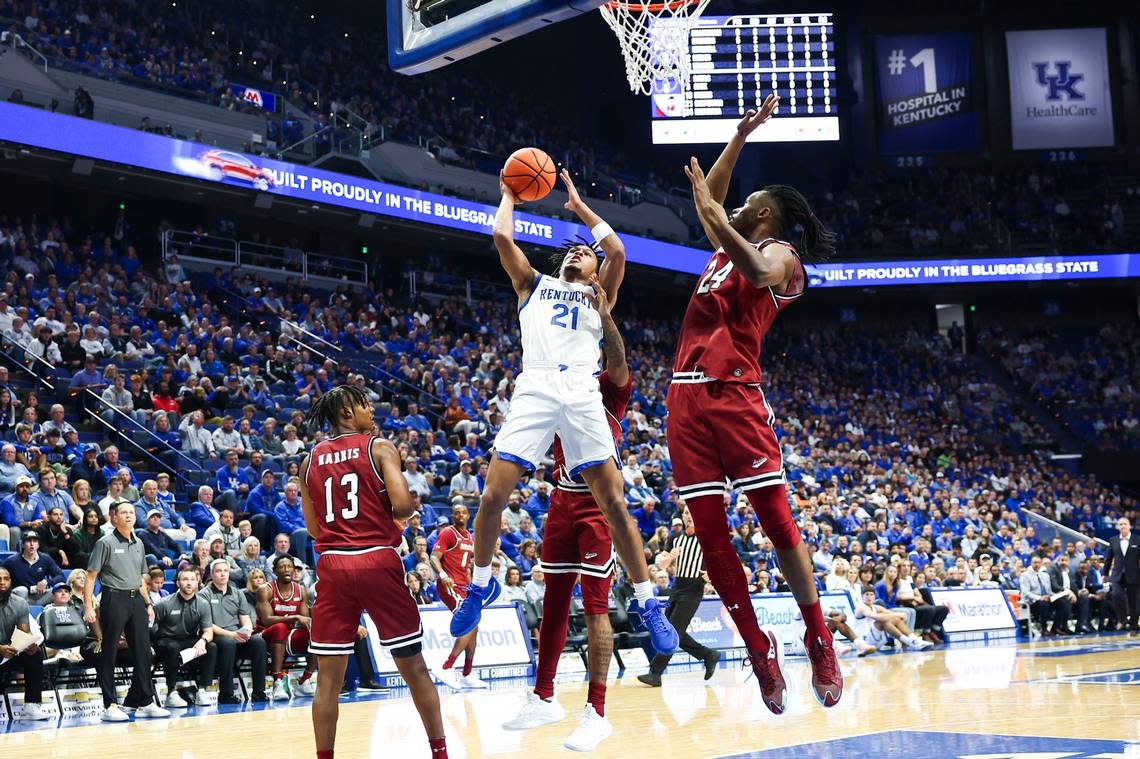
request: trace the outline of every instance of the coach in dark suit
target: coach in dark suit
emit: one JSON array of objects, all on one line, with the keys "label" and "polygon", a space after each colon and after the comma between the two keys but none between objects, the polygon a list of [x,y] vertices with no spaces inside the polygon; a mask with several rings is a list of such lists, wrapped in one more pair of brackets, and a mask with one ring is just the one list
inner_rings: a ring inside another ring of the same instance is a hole
[{"label": "coach in dark suit", "polygon": [[1071,587],[1077,596],[1078,633],[1091,633],[1090,618],[1099,620],[1104,618],[1102,606],[1105,596],[1100,574],[1096,569],[1092,568],[1087,560],[1082,560],[1071,572],[1070,579]]},{"label": "coach in dark suit", "polygon": [[1129,518],[1121,517],[1117,523],[1119,534],[1110,539],[1108,552],[1104,567],[1104,573],[1111,585],[1112,597],[1118,611],[1118,619],[1126,619],[1130,630],[1129,637],[1140,635],[1140,540],[1131,535],[1131,524]]}]

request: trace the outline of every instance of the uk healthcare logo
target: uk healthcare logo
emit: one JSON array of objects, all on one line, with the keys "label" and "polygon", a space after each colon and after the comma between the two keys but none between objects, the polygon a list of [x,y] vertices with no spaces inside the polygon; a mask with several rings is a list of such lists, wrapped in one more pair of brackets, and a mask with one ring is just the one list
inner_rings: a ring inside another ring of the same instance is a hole
[{"label": "uk healthcare logo", "polygon": [[1085,100],[1085,95],[1075,89],[1075,85],[1085,79],[1084,74],[1070,73],[1071,61],[1057,61],[1053,64],[1057,70],[1055,75],[1048,75],[1049,62],[1036,62],[1032,64],[1036,74],[1036,80],[1039,85],[1049,88],[1045,101],[1061,101],[1063,92],[1069,100]]}]

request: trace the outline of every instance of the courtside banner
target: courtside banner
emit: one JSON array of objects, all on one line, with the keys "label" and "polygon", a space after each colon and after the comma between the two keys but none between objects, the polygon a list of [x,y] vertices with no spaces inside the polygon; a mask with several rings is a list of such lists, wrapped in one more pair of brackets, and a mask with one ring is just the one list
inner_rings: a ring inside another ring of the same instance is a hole
[{"label": "courtside banner", "polygon": [[983,632],[1007,630],[1011,632],[1017,631],[1017,620],[1003,590],[998,587],[968,588],[943,588],[931,587],[930,591],[935,604],[947,606],[949,610],[943,629],[948,633]]},{"label": "courtside banner", "polygon": [[[704,646],[721,650],[744,647],[744,643],[731,617],[718,596],[707,596],[702,599],[697,611],[687,629],[688,634]],[[759,625],[770,625],[775,627],[786,646],[804,629],[797,603],[792,593],[775,593],[750,596]],[[838,609],[853,620],[854,609],[851,597],[845,592],[822,592],[821,603],[824,610]]]},{"label": "courtside banner", "polygon": [[888,36],[875,36],[875,66],[878,91],[879,149],[884,155],[921,154],[949,151],[973,151],[979,148],[978,118],[974,105],[975,86],[972,73],[972,36],[964,33]]},{"label": "courtside banner", "polygon": [[[528,676],[535,658],[530,643],[530,636],[520,610],[515,604],[497,605],[484,608],[479,626],[476,665],[483,677]],[[422,645],[423,656],[429,668],[433,669],[441,667],[455,642],[449,631],[451,613],[442,603],[419,607],[424,633]],[[369,617],[364,616],[372,658],[379,676],[384,677],[399,674],[390,653],[382,648],[377,630]]]},{"label": "courtside banner", "polygon": [[1105,28],[1088,28],[1022,31],[1006,31],[1010,94],[1010,110],[1013,150],[1091,147],[1110,147],[1115,143]]}]

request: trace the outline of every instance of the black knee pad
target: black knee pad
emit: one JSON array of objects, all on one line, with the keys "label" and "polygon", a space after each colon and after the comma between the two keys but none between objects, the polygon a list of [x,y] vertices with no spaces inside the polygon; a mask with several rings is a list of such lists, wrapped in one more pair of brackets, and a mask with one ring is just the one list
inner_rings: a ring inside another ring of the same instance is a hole
[{"label": "black knee pad", "polygon": [[407,658],[415,656],[421,653],[422,649],[422,644],[418,642],[405,646],[391,649],[390,652],[393,658]]}]

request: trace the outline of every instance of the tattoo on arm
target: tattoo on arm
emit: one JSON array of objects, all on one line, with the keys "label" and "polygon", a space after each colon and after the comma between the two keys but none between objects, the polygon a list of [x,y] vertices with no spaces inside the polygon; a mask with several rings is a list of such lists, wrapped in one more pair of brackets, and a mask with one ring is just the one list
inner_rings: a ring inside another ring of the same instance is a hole
[{"label": "tattoo on arm", "polygon": [[612,368],[626,363],[626,355],[624,343],[620,331],[611,315],[602,319],[603,341],[606,358],[607,367]]}]

